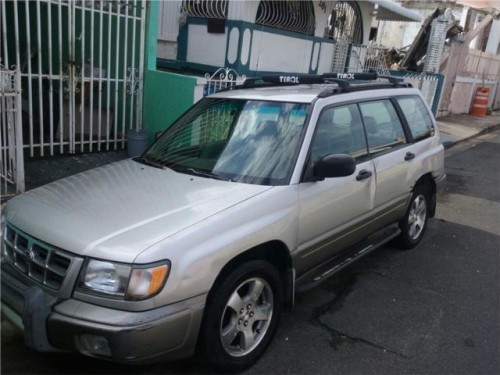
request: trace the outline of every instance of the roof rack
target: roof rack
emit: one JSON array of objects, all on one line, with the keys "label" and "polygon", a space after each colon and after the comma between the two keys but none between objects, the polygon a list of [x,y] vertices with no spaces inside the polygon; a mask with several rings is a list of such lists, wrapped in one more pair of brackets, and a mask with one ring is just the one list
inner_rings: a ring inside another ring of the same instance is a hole
[{"label": "roof rack", "polygon": [[[317,97],[326,97],[335,94],[355,91],[393,87],[412,87],[411,84],[404,82],[404,79],[392,76],[379,75],[375,72],[369,72],[367,73],[325,73],[320,75],[308,74],[287,74],[265,75],[261,77],[248,78],[241,84],[228,87],[219,91],[229,91],[248,88],[290,86],[305,84],[337,84],[337,88],[327,89],[320,93]],[[366,81],[374,81],[378,79],[385,79],[389,82],[376,84],[366,84]],[[355,81],[356,85],[350,83]]]}]

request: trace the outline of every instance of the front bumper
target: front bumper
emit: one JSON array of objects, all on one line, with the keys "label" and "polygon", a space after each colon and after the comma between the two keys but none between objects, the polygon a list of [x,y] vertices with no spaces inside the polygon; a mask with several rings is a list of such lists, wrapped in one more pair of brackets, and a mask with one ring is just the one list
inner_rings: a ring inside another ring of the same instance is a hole
[{"label": "front bumper", "polygon": [[122,363],[137,363],[172,360],[187,357],[193,354],[195,348],[207,295],[202,295],[173,304],[146,311],[135,312],[116,310],[88,303],[71,298],[62,301],[44,291],[40,286],[24,284],[2,269],[2,312],[6,318],[23,331],[27,346],[38,351],[75,351],[90,356]]}]

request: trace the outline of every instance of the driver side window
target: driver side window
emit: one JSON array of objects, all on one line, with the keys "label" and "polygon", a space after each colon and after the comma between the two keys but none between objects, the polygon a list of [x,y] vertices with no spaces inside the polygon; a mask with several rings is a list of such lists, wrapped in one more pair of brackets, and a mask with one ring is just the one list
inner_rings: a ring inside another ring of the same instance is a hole
[{"label": "driver side window", "polygon": [[352,156],[358,161],[365,160],[368,156],[366,140],[361,118],[358,108],[356,104],[350,104],[350,105],[328,108],[321,113],[317,124],[316,131],[311,146],[311,161],[315,163],[328,154],[346,154]]}]

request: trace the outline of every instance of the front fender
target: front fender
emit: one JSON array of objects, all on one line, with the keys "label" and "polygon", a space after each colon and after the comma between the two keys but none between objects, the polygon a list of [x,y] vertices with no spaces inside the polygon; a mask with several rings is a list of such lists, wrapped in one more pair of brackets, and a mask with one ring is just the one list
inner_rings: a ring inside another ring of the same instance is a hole
[{"label": "front fender", "polygon": [[201,222],[151,247],[138,256],[135,263],[148,263],[168,258],[172,264],[168,280],[163,291],[155,297],[155,305],[160,306],[178,301],[208,292],[224,266],[237,256],[248,250],[270,241],[280,241],[291,251],[296,248],[298,222],[297,185],[274,187],[264,193],[244,201]]}]

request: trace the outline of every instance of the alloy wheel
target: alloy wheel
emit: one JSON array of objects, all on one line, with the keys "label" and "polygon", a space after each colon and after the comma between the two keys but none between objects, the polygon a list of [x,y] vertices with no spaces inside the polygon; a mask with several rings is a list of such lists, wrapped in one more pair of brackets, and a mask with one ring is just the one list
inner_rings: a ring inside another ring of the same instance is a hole
[{"label": "alloy wheel", "polygon": [[410,209],[408,215],[408,232],[409,236],[412,240],[416,240],[421,234],[424,228],[426,220],[427,212],[426,198],[422,195],[418,195],[413,201]]},{"label": "alloy wheel", "polygon": [[272,289],[267,281],[259,277],[255,277],[244,281],[236,288],[227,301],[220,323],[220,337],[223,349],[230,355],[236,357],[244,356],[253,351],[259,344],[265,335],[269,327],[273,312],[273,294]]}]

